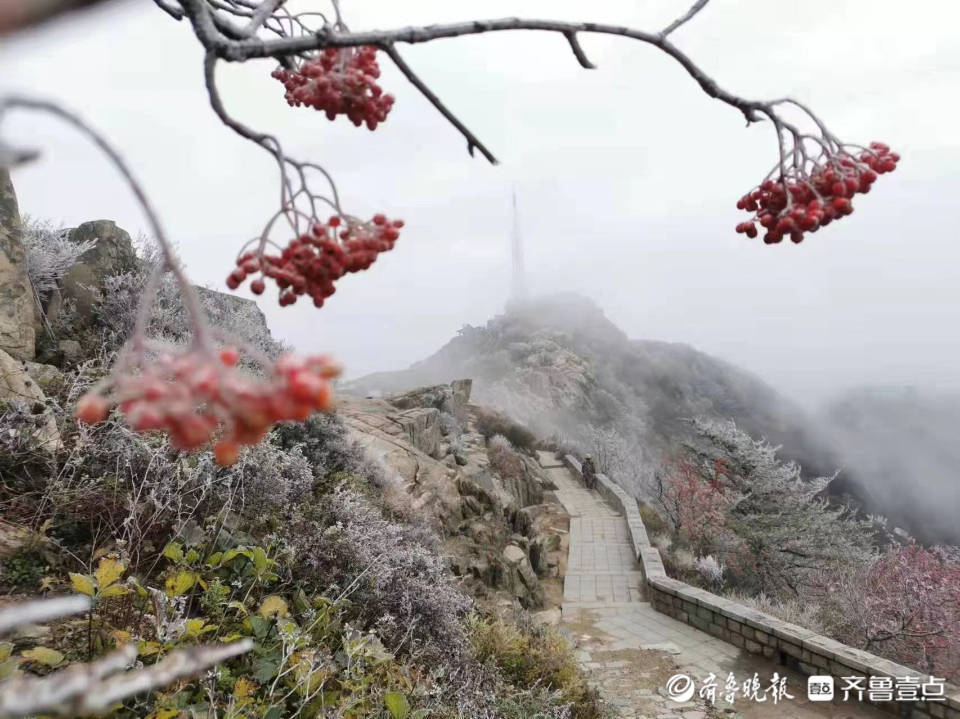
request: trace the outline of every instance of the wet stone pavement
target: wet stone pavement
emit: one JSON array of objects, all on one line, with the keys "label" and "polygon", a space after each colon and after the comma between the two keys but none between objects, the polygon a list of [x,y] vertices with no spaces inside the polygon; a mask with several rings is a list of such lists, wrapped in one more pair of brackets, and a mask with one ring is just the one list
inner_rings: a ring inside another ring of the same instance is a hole
[{"label": "wet stone pavement", "polygon": [[[748,719],[888,719],[892,716],[867,705],[849,703],[809,702],[806,677],[760,656],[753,655],[654,610],[645,597],[642,572],[631,547],[626,522],[597,492],[590,492],[550,453],[540,452],[540,463],[557,489],[555,494],[570,516],[570,540],[562,608],[562,625],[577,643],[579,659],[618,718],[704,719],[709,715],[738,715]],[[680,702],[668,695],[667,684],[676,673],[692,677],[696,691],[689,700]],[[711,704],[698,697],[699,691],[711,674],[716,685],[716,700]],[[743,684],[757,676],[760,701],[744,697]],[[738,687],[732,703],[724,701],[725,686],[731,673]],[[776,675],[792,699],[767,691]]]}]

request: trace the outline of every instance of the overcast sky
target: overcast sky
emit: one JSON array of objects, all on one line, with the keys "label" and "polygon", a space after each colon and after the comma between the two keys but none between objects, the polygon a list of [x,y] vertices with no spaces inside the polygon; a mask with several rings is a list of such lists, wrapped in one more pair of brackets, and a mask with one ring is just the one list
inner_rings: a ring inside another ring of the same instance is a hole
[{"label": "overcast sky", "polygon": [[[582,43],[599,70],[582,71],[560,36],[511,32],[403,48],[408,61],[503,161],[497,168],[467,155],[462,139],[385,60],[382,85],[398,98],[389,120],[375,134],[286,103],[269,61],[225,69],[221,87],[231,112],[250,125],[279,134],[289,153],[319,161],[335,175],[346,207],[357,216],[382,211],[408,221],[398,246],[365,274],[346,277],[322,312],[305,303],[282,309],[262,299],[273,332],[303,351],[334,352],[353,375],[405,366],[434,352],[465,323],[480,324],[502,309],[510,284],[510,193],[517,188],[530,287],[535,292],[574,290],[592,296],[630,336],[684,342],[748,368],[796,399],[810,403],[851,385],[874,383],[960,388],[960,149],[956,119],[960,113],[960,4],[953,0],[715,0],[673,39],[724,87],[748,98],[796,97],[807,102],[839,136],[853,142],[886,141],[904,156],[900,168],[856,202],[856,214],[797,245],[767,246],[735,234],[737,198],[760,180],[776,159],[776,145],[769,125],[744,126],[742,114],[704,95],[675,62],[655,49],[622,38],[584,37]],[[257,233],[276,208],[279,186],[268,155],[221,126],[206,105],[199,47],[185,23],[175,23],[147,0],[127,0],[4,43],[0,50],[0,90],[16,89],[58,99],[102,129],[126,154],[160,211],[196,282],[221,289],[239,244]],[[146,222],[109,166],[89,145],[48,119],[18,116],[3,126],[7,141],[42,148],[45,159],[13,174],[23,212],[69,225],[108,217],[135,234]],[[615,22],[655,31],[684,10],[689,0],[586,3],[550,1],[341,0],[348,23],[355,29],[515,15]]]}]

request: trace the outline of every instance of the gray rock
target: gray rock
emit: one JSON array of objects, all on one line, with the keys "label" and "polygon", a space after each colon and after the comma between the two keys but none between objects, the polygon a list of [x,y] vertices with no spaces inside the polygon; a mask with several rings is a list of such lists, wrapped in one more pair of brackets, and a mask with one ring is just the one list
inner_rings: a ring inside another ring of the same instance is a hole
[{"label": "gray rock", "polygon": [[39,386],[46,394],[55,394],[61,389],[65,380],[65,375],[56,367],[52,365],[32,362],[24,362],[24,366],[28,374]]},{"label": "gray rock", "polygon": [[35,351],[34,299],[26,269],[24,248],[22,242],[22,231],[16,195],[8,172],[0,167],[0,348],[13,358],[32,361]]},{"label": "gray rock", "polygon": [[[21,362],[13,358],[6,351],[0,350],[0,403],[13,402],[26,404],[32,411],[34,407],[45,405],[46,397],[37,382],[33,381]],[[32,440],[38,450],[49,451],[59,450],[62,444],[56,422],[49,412],[44,411],[37,415],[37,424],[34,429],[24,425],[22,432],[32,432]]]},{"label": "gray rock", "polygon": [[461,379],[450,382],[450,387],[452,391],[452,398],[455,409],[458,409],[469,402],[472,390],[473,379]]},{"label": "gray rock", "polygon": [[63,363],[70,365],[77,364],[84,358],[84,354],[82,346],[80,342],[76,340],[68,339],[70,340],[61,340],[58,344],[58,349]]},{"label": "gray rock", "polygon": [[402,427],[406,434],[409,442],[426,454],[434,457],[438,456],[442,435],[439,424],[439,410],[432,408],[417,408],[404,411],[390,417]]},{"label": "gray rock", "polygon": [[503,558],[509,565],[514,566],[519,565],[521,562],[526,561],[527,557],[525,550],[514,544],[510,544],[505,547],[502,553]]},{"label": "gray rock", "polygon": [[84,223],[71,231],[67,237],[72,241],[78,243],[95,239],[96,245],[82,255],[61,281],[60,291],[63,301],[74,301],[79,324],[84,328],[92,324],[97,300],[107,277],[135,270],[137,266],[137,258],[129,234],[110,220],[99,220]]}]

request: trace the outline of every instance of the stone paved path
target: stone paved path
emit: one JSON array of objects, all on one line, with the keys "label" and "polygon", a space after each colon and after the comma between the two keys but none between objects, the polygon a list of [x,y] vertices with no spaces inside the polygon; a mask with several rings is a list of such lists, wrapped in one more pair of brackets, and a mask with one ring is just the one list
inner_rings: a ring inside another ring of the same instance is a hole
[{"label": "stone paved path", "polygon": [[758,719],[775,716],[779,719],[845,719],[850,718],[889,719],[890,715],[868,706],[855,704],[810,703],[806,695],[806,678],[785,667],[756,656],[658,612],[645,599],[643,576],[630,544],[626,522],[598,493],[588,491],[551,453],[540,452],[540,464],[557,489],[555,494],[570,516],[570,540],[562,607],[563,625],[577,641],[580,658],[607,701],[615,707],[620,717],[677,717],[703,719],[704,702],[678,703],[664,696],[668,678],[679,671],[695,678],[697,689],[709,674],[716,676],[720,690],[731,672],[740,684],[757,674],[763,688],[768,687],[775,671],[787,680],[787,691],[794,696],[774,706],[770,699],[762,703],[737,698],[732,705],[717,699],[716,709]]}]

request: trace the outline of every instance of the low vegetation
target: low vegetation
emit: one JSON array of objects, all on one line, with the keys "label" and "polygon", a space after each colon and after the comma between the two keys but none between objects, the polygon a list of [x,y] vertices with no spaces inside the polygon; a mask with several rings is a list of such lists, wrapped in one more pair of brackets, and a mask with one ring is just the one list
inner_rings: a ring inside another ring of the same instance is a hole
[{"label": "low vegetation", "polygon": [[654,492],[661,522],[650,526],[653,543],[659,547],[669,572],[679,579],[721,592],[772,614],[901,663],[954,680],[960,677],[960,551],[955,547],[925,547],[913,542],[899,543],[879,518],[863,519],[851,509],[825,498],[830,478],[802,479],[797,464],[777,460],[775,447],[754,440],[730,422],[695,421],[698,440],[657,475]]}]

